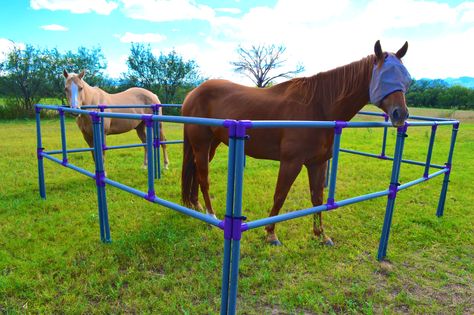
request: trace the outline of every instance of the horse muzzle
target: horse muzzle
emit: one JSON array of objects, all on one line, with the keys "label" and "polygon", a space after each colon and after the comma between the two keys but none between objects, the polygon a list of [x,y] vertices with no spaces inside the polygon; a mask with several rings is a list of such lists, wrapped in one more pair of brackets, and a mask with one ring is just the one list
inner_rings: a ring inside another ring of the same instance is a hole
[{"label": "horse muzzle", "polygon": [[394,127],[398,127],[403,126],[405,122],[409,117],[409,113],[408,109],[397,106],[389,113],[390,120],[392,124]]}]

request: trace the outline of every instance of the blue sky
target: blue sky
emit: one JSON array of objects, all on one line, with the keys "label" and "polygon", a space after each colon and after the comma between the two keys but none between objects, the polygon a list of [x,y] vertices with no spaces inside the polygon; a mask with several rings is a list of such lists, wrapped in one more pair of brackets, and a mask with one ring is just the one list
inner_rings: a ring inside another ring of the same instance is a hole
[{"label": "blue sky", "polygon": [[0,15],[0,51],[7,52],[13,40],[17,45],[31,44],[44,48],[57,48],[62,51],[75,50],[80,46],[101,47],[107,59],[109,75],[117,76],[126,69],[125,60],[132,42],[149,43],[156,54],[174,49],[186,58],[196,60],[205,76],[223,78],[250,84],[246,78],[233,73],[229,62],[236,59],[235,51],[238,45],[265,44],[284,44],[287,48],[288,67],[301,63],[307,68],[303,75],[310,75],[354,61],[373,53],[373,46],[377,38],[381,40],[383,49],[394,52],[407,40],[410,47],[404,62],[414,78],[436,78],[474,76],[474,1],[462,1],[369,0],[361,1],[339,0],[267,0],[261,1],[239,0],[208,0],[204,1],[182,0],[8,0],[2,0]]}]

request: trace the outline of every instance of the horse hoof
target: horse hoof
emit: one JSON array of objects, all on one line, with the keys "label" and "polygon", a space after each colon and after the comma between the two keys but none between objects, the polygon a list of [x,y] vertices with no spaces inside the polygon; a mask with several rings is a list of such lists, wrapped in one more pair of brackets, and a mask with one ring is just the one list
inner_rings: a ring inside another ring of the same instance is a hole
[{"label": "horse hoof", "polygon": [[271,242],[270,240],[270,245],[273,246],[282,246],[282,243],[278,240],[272,240]]},{"label": "horse hoof", "polygon": [[334,246],[334,242],[329,238],[328,238],[322,243],[326,246],[330,246],[330,247]]}]

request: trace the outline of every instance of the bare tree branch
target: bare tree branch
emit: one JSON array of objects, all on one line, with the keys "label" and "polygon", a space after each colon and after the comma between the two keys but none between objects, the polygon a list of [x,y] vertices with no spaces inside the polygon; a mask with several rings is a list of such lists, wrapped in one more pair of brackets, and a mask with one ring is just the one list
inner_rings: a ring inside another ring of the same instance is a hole
[{"label": "bare tree branch", "polygon": [[279,74],[270,76],[270,72],[283,66],[286,61],[282,57],[286,50],[286,49],[283,45],[277,46],[273,45],[265,46],[259,45],[257,46],[253,45],[248,49],[240,47],[236,50],[239,56],[239,61],[229,62],[235,67],[234,71],[242,74],[248,77],[256,86],[261,88],[265,87],[275,79],[280,77],[289,78],[304,71],[304,68],[300,63],[295,70],[288,71],[279,73]]}]

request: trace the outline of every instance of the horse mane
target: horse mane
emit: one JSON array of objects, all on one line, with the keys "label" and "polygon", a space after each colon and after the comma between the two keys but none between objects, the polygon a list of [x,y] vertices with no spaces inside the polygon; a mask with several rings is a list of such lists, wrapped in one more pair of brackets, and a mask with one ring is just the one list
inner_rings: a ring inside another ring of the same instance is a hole
[{"label": "horse mane", "polygon": [[324,107],[340,105],[348,101],[353,101],[357,98],[361,98],[361,91],[366,91],[366,98],[365,102],[368,102],[369,96],[368,90],[374,63],[376,59],[376,55],[370,55],[366,57],[346,65],[308,77],[297,78],[290,80],[288,88],[293,91],[297,91],[302,102],[309,104],[319,109],[320,114],[324,114]]}]

